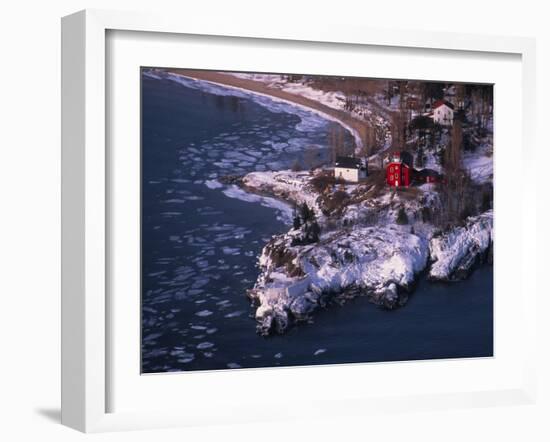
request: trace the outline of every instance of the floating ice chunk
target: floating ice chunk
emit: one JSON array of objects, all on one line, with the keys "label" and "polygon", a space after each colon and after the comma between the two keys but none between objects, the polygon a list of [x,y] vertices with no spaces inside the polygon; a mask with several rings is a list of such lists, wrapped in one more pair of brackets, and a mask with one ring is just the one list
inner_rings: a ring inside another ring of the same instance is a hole
[{"label": "floating ice chunk", "polygon": [[283,357],[283,353],[279,352],[280,353],[276,353],[274,356],[274,358],[279,359],[281,359]]},{"label": "floating ice chunk", "polygon": [[237,368],[241,368],[241,365],[240,364],[231,362],[227,364],[227,367],[233,369]]},{"label": "floating ice chunk", "polygon": [[201,317],[205,317],[209,316],[213,314],[214,313],[209,310],[203,310],[196,313],[195,314],[195,315]]},{"label": "floating ice chunk", "polygon": [[253,157],[258,158],[262,157],[262,153],[257,151],[247,150],[245,154]]},{"label": "floating ice chunk", "polygon": [[210,189],[216,189],[221,188],[224,186],[217,180],[206,180],[204,184]]},{"label": "floating ice chunk", "polygon": [[193,325],[189,328],[196,330],[206,330],[207,328],[206,326],[194,325]]},{"label": "floating ice chunk", "polygon": [[143,338],[143,341],[148,342],[153,340],[163,335],[161,334],[163,333],[151,333]]},{"label": "floating ice chunk", "polygon": [[232,318],[241,316],[244,312],[242,311],[237,311],[229,313],[224,316],[226,318]]},{"label": "floating ice chunk", "polygon": [[155,358],[164,356],[168,354],[168,350],[164,349],[166,348],[159,348],[161,349],[156,348],[158,349],[153,349],[147,352],[146,357],[149,358]]},{"label": "floating ice chunk", "polygon": [[196,262],[196,263],[199,268],[204,268],[208,266],[208,261],[203,259],[200,260]]},{"label": "floating ice chunk", "polygon": [[327,350],[324,348],[320,348],[322,349],[319,349],[314,352],[314,356],[317,356],[326,352]]},{"label": "floating ice chunk", "polygon": [[193,289],[198,289],[203,287],[209,283],[209,278],[200,278],[195,281],[192,286]]},{"label": "floating ice chunk", "polygon": [[225,247],[222,248],[222,252],[227,255],[236,255],[240,254],[240,249],[238,248],[234,248],[225,246]]},{"label": "floating ice chunk", "polygon": [[205,350],[213,347],[214,345],[213,343],[206,341],[204,342],[202,342],[197,345],[196,348],[200,350]]}]

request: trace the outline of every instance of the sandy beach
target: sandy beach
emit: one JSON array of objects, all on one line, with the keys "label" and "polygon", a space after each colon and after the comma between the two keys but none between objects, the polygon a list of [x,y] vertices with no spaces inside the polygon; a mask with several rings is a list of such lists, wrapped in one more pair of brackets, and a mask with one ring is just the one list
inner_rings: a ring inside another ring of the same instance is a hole
[{"label": "sandy beach", "polygon": [[175,74],[228,86],[239,88],[274,97],[313,109],[329,117],[338,121],[344,126],[350,128],[354,133],[356,139],[362,147],[366,138],[366,133],[369,125],[367,121],[355,118],[347,112],[338,110],[325,105],[315,100],[271,87],[261,82],[234,76],[226,73],[213,71],[195,70],[171,68],[165,71]]}]

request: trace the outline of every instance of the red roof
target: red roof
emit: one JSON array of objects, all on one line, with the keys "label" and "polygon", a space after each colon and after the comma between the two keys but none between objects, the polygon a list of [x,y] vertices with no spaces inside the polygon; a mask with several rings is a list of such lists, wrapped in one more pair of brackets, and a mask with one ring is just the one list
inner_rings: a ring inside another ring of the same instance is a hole
[{"label": "red roof", "polygon": [[435,109],[443,105],[445,105],[450,108],[454,110],[454,105],[449,102],[445,100],[436,100],[431,108]]}]

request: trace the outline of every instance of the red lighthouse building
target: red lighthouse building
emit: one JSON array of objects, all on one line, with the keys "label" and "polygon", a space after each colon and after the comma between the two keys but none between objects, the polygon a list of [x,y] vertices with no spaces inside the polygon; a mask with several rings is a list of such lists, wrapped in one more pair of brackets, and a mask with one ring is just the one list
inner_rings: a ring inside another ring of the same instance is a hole
[{"label": "red lighthouse building", "polygon": [[389,186],[399,187],[404,186],[408,187],[410,185],[413,178],[412,155],[407,152],[397,152],[392,154],[386,168],[386,181]]}]

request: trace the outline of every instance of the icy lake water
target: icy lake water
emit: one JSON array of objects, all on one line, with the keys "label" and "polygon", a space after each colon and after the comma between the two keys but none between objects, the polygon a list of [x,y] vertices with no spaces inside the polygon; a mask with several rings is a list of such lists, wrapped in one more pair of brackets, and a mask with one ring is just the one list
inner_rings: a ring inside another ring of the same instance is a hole
[{"label": "icy lake water", "polygon": [[[285,335],[266,339],[257,335],[251,308],[244,292],[254,284],[258,274],[257,257],[263,246],[272,235],[288,230],[289,208],[277,200],[246,194],[234,186],[221,184],[217,178],[226,175],[240,175],[251,171],[289,168],[307,147],[313,148],[321,161],[326,157],[329,132],[335,123],[296,107],[234,90],[177,78],[156,78],[143,74],[142,81],[142,368],[143,373],[234,368],[483,356],[492,356],[492,267],[477,269],[469,280],[451,285],[429,283],[422,280],[404,308],[390,312],[379,309],[363,298],[317,313],[313,324],[293,328]],[[353,145],[349,133],[345,142]]]}]

